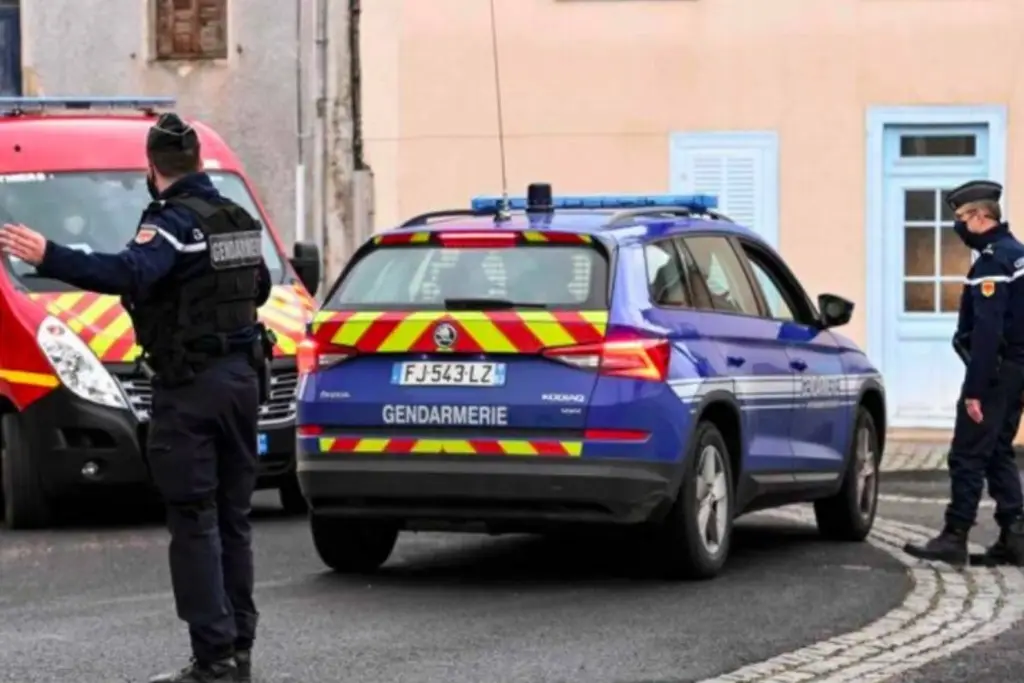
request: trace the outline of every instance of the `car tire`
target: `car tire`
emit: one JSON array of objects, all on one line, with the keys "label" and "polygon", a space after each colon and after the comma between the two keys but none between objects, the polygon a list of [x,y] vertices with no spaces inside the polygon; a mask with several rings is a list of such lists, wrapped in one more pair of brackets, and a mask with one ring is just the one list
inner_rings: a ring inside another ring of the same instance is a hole
[{"label": "car tire", "polygon": [[37,465],[36,455],[32,451],[23,432],[23,417],[17,413],[3,415],[1,427],[2,433],[2,449],[0,453],[0,477],[5,525],[12,530],[42,529],[50,525],[53,514],[52,505],[42,485],[42,476]]},{"label": "car tire", "polygon": [[356,574],[371,573],[380,568],[389,558],[396,544],[399,531],[396,525],[370,520],[355,520],[318,515],[314,513],[310,517],[311,530],[316,551],[323,562],[335,572]]},{"label": "car tire", "polygon": [[710,422],[700,422],[697,426],[684,464],[685,468],[680,489],[675,502],[655,535],[657,561],[660,573],[671,579],[711,579],[719,574],[727,559],[732,536],[734,502],[730,452],[718,428]]},{"label": "car tire", "polygon": [[816,501],[814,507],[817,524],[821,535],[831,540],[854,542],[863,541],[871,531],[877,510],[879,487],[879,467],[881,456],[878,446],[878,436],[874,420],[869,412],[862,406],[858,406],[842,487],[834,496]]},{"label": "car tire", "polygon": [[293,472],[278,489],[279,501],[286,515],[305,515],[308,511],[308,504],[300,489],[297,477]]}]

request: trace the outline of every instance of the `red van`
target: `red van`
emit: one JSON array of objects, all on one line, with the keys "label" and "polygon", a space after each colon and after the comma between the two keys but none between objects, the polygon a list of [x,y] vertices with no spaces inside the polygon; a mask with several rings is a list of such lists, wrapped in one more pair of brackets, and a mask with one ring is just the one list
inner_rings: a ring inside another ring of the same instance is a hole
[{"label": "red van", "polygon": [[[0,258],[0,493],[6,526],[15,529],[48,527],[58,504],[88,500],[89,492],[108,496],[149,483],[144,451],[151,387],[135,363],[140,353],[129,318],[116,297],[78,290],[58,281],[40,277],[30,265],[3,254]],[[134,236],[142,209],[147,205],[145,138],[160,109],[173,108],[174,100],[162,98],[0,98],[0,222],[22,222],[57,242],[86,251],[117,252]],[[320,256],[315,245],[297,243],[291,259],[286,258],[283,245],[234,153],[212,129],[193,121],[201,141],[205,168],[220,191],[264,221],[263,255],[275,282],[271,297],[259,315],[277,334],[270,401],[261,408],[259,488],[279,488],[283,505],[292,512],[306,507],[295,478],[295,438],[296,348],[315,309],[313,297],[319,280]]]}]

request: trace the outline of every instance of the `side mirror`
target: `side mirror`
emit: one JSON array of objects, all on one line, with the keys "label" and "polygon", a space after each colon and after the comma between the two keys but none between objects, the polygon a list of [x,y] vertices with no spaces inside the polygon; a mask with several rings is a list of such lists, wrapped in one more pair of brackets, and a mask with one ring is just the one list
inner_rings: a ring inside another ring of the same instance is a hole
[{"label": "side mirror", "polygon": [[818,296],[818,305],[820,313],[819,322],[822,329],[842,326],[848,323],[851,319],[855,304],[852,302],[840,296],[825,293]]},{"label": "side mirror", "polygon": [[315,296],[319,286],[321,274],[321,258],[318,246],[310,242],[296,242],[293,251],[293,256],[290,261],[300,280],[311,296]]}]

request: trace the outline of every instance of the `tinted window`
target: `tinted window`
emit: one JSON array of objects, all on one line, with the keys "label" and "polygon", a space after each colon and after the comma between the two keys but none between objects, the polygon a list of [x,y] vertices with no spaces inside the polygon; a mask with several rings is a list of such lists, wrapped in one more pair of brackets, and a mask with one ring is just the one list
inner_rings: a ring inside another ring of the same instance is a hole
[{"label": "tinted window", "polygon": [[758,262],[755,258],[750,258],[750,264],[756,280],[764,296],[770,317],[779,320],[794,321],[795,318],[783,292],[772,277]]},{"label": "tinted window", "polygon": [[682,307],[691,305],[686,289],[686,282],[677,253],[671,241],[662,241],[645,245],[644,249],[649,289],[652,302],[659,306]]},{"label": "tinted window", "polygon": [[740,260],[728,240],[720,237],[691,237],[683,240],[693,258],[710,295],[713,308],[718,311],[754,315],[760,315],[754,294]]},{"label": "tinted window", "polygon": [[[128,172],[103,172],[39,173],[0,175],[0,221],[26,224],[51,240],[87,252],[117,253],[133,239],[142,212],[151,200],[147,192],[144,172]],[[214,172],[209,175],[221,193],[241,206],[257,219],[263,219],[241,177],[230,173]],[[282,260],[268,232],[263,230],[263,255],[275,281],[280,281],[283,274]],[[66,285],[50,280],[25,278],[26,284],[36,290],[67,289]],[[18,277],[35,272],[35,268],[11,257],[8,261],[10,270]]]},{"label": "tinted window", "polygon": [[554,308],[587,309],[606,308],[607,265],[603,255],[592,247],[572,246],[521,247],[492,249],[480,248],[446,248],[431,246],[379,248],[366,254],[355,264],[326,304],[331,310],[391,307],[442,308],[446,299],[489,298],[501,299],[527,305],[541,305]]}]

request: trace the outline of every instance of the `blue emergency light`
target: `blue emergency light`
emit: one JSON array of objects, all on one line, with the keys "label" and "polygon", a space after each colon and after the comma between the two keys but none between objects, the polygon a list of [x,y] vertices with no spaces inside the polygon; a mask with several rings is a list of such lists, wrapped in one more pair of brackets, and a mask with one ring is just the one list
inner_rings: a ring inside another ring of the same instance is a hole
[{"label": "blue emergency light", "polygon": [[175,97],[103,97],[77,96],[75,97],[0,97],[0,111],[81,110],[105,109],[110,110],[154,110],[174,107],[176,103]]},{"label": "blue emergency light", "polygon": [[[697,212],[716,209],[718,205],[718,197],[711,195],[688,195],[659,194],[655,195],[566,195],[552,197],[550,207],[555,210],[562,209],[606,209],[621,210],[650,207],[681,207]],[[498,196],[480,196],[471,199],[471,209],[482,213],[495,212],[501,207],[503,199]],[[508,197],[508,209],[516,211],[527,211],[530,207],[527,197]]]}]

